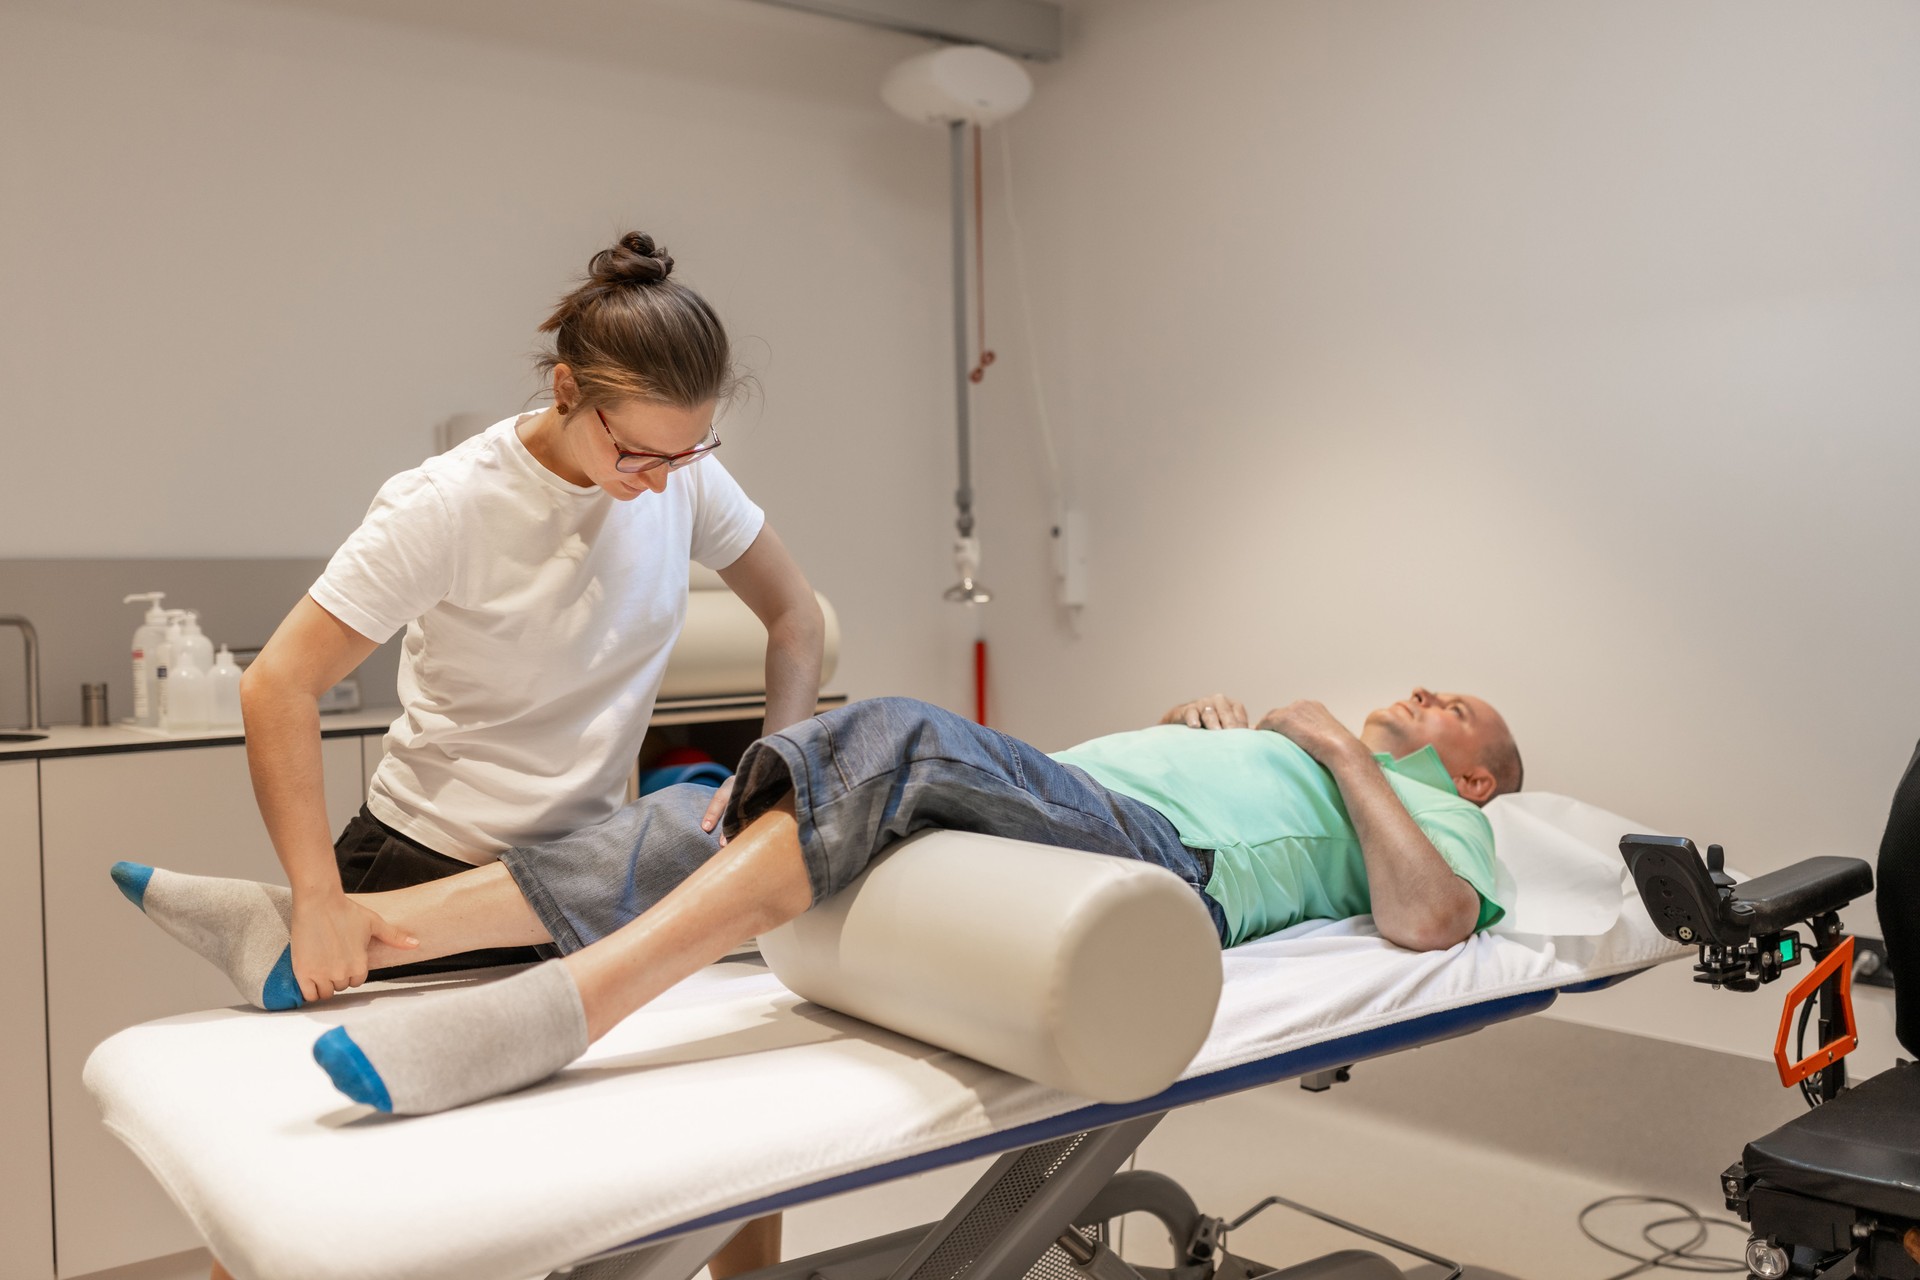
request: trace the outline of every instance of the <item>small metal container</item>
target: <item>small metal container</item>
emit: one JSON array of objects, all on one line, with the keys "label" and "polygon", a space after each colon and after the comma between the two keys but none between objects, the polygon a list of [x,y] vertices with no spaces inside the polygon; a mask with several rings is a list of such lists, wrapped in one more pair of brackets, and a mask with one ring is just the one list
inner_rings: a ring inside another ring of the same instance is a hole
[{"label": "small metal container", "polygon": [[89,727],[101,727],[110,724],[108,705],[108,685],[104,683],[86,683],[81,686],[81,725]]}]

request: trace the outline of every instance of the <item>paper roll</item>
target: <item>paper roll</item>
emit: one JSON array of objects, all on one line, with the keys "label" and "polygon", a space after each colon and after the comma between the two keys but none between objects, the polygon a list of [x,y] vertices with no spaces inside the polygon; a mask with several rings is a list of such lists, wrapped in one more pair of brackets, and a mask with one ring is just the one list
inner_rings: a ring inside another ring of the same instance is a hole
[{"label": "paper roll", "polygon": [[[724,589],[696,589],[689,592],[686,620],[670,657],[659,694],[660,698],[684,698],[765,693],[766,629],[740,598]],[[821,683],[831,680],[836,668],[841,635],[835,611],[825,597],[815,593],[826,621]]]}]

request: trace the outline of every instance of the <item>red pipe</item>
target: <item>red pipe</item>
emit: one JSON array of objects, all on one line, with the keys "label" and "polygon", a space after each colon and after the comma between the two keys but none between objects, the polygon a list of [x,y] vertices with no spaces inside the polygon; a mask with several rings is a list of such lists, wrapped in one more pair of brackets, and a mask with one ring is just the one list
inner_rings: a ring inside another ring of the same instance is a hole
[{"label": "red pipe", "polygon": [[976,640],[974,651],[975,701],[976,722],[984,726],[987,722],[987,646],[985,640]]}]

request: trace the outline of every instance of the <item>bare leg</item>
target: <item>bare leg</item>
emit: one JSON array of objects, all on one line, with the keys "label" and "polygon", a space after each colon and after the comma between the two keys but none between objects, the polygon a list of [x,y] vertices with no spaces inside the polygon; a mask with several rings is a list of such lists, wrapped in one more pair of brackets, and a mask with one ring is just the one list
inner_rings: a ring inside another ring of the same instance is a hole
[{"label": "bare leg", "polygon": [[529,946],[552,942],[548,931],[525,900],[510,873],[498,862],[442,879],[387,892],[348,896],[419,940],[418,948],[402,950],[374,940],[368,948],[369,968],[382,968],[480,949]]},{"label": "bare leg", "polygon": [[811,887],[800,847],[792,802],[789,796],[754,820],[713,857],[649,910],[607,937],[565,958],[585,1012],[589,1038],[597,1040],[617,1023],[674,984],[716,960],[743,941],[801,915],[812,903]]},{"label": "bare leg", "polygon": [[[124,896],[172,937],[224,971],[244,998],[259,1008],[283,1010],[307,1004],[293,974],[290,938],[291,893],[284,887],[248,880],[188,875],[123,860],[113,865],[110,874]],[[368,955],[374,968],[494,946],[534,945],[552,940],[503,865],[494,864],[439,881],[387,893],[353,896],[421,941],[421,947],[402,950],[371,941]]]},{"label": "bare leg", "polygon": [[[801,915],[812,903],[812,891],[790,799],[765,812],[642,915],[594,944],[556,961],[499,981],[349,1018],[315,1042],[315,1058],[347,1097],[401,1115],[430,1113],[524,1087],[556,1073],[627,1016],[680,980],[724,955],[733,945]],[[494,921],[496,908],[484,907],[477,914]],[[492,892],[482,887],[474,900],[485,903]],[[471,936],[442,945],[471,946]]]},{"label": "bare leg", "polygon": [[[612,934],[566,958],[586,1009],[593,1039],[675,982],[717,959],[740,942],[799,914],[811,904],[811,887],[801,854],[790,796],[772,807],[653,907]],[[484,948],[530,946],[553,941],[504,865],[495,863],[399,890],[349,896],[420,941],[417,948],[401,950],[376,941],[369,945],[369,967],[381,968]]]},{"label": "bare leg", "polygon": [[715,1253],[707,1264],[711,1280],[726,1280],[780,1262],[781,1251],[782,1216],[777,1213],[748,1221],[725,1246]]}]

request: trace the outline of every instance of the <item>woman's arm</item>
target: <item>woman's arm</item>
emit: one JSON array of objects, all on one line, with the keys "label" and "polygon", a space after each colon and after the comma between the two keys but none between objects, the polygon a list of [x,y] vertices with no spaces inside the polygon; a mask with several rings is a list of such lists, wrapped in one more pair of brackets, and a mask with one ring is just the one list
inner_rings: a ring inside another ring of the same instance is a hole
[{"label": "woman's arm", "polygon": [[[758,617],[769,632],[765,664],[766,708],[763,733],[772,733],[814,715],[818,702],[825,632],[824,617],[809,582],[771,525],[766,523],[746,552],[719,573],[723,581]],[[703,829],[713,830],[724,810],[732,788],[731,778],[717,792],[703,819]]]},{"label": "woman's arm", "polygon": [[825,631],[824,618],[813,589],[773,528],[766,524],[746,552],[719,573],[723,581],[753,611],[768,631],[765,673],[767,707],[763,733],[772,733],[814,715],[818,700]]},{"label": "woman's arm", "polygon": [[256,798],[271,841],[293,889],[292,952],[294,975],[306,1001],[322,1000],[366,981],[368,939],[372,938],[405,949],[413,940],[347,898],[340,882],[324,800],[318,696],[361,664],[377,646],[304,595],[242,677],[241,692],[248,762]]}]

